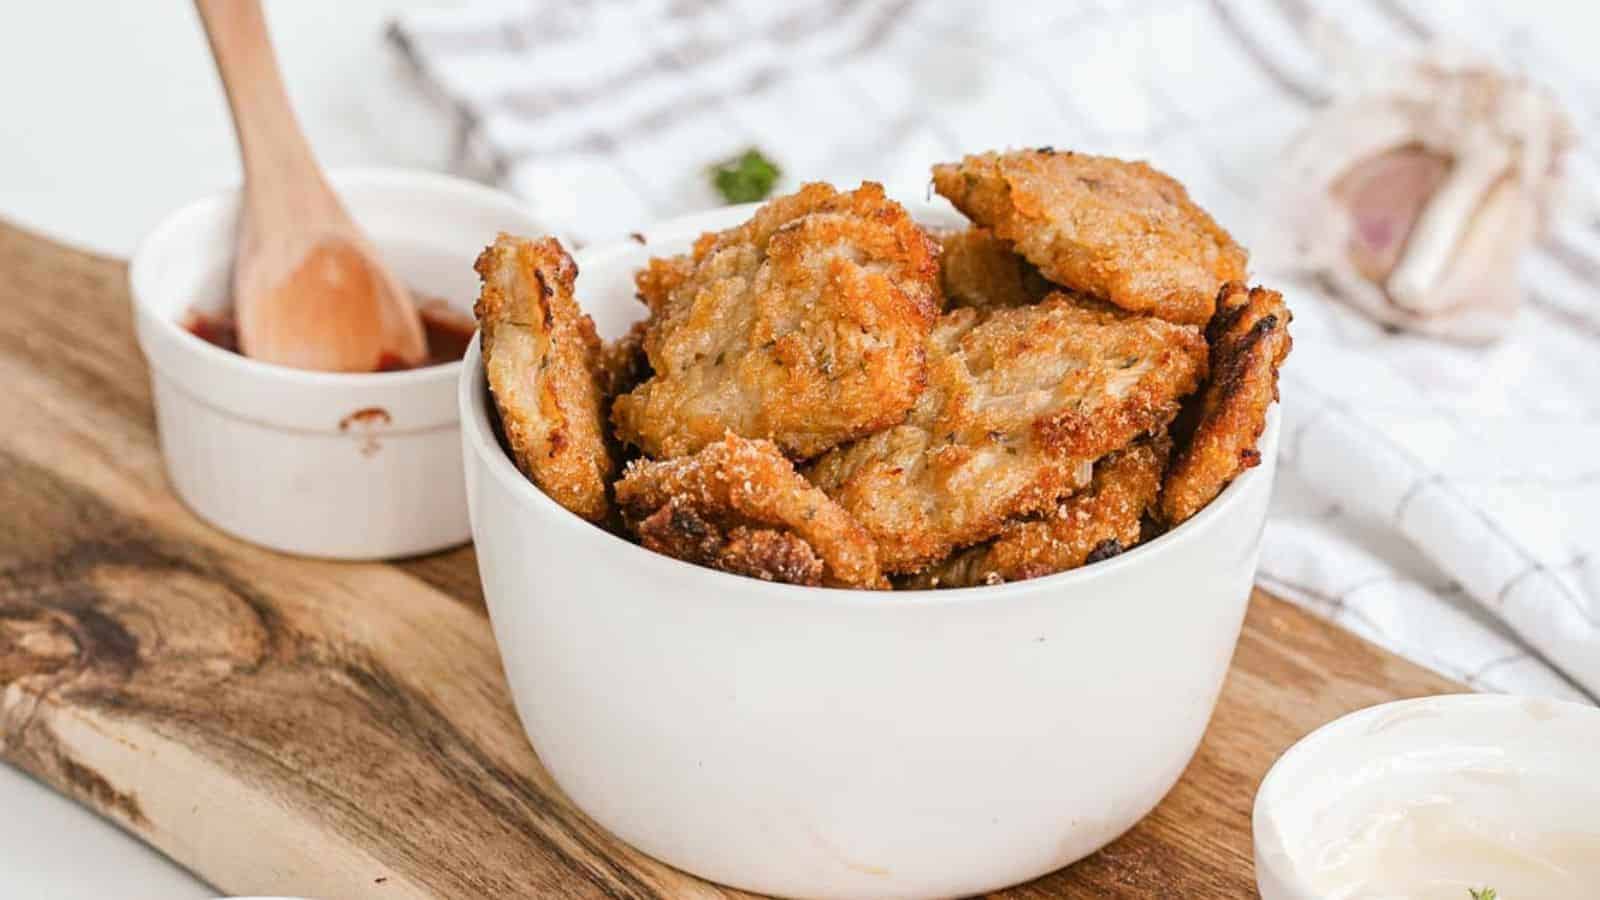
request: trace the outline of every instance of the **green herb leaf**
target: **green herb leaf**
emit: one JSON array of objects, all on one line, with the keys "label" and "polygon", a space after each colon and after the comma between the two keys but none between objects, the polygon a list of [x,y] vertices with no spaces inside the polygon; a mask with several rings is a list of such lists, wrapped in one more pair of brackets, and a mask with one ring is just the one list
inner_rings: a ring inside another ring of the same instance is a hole
[{"label": "green herb leaf", "polygon": [[714,186],[728,204],[746,203],[762,200],[770,194],[782,171],[754,147],[739,155],[719,163],[710,169]]},{"label": "green herb leaf", "polygon": [[1496,889],[1485,887],[1481,889],[1468,889],[1472,900],[1497,900],[1498,896]]}]

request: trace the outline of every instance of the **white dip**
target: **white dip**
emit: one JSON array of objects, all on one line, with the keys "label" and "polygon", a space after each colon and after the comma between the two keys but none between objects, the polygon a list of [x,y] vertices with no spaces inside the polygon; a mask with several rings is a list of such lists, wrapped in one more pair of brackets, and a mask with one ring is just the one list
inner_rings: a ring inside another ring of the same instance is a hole
[{"label": "white dip", "polygon": [[1565,900],[1600,896],[1600,709],[1516,698],[1461,696],[1393,704],[1354,714],[1315,734],[1285,756],[1263,784],[1256,812],[1258,875],[1265,900],[1312,898],[1351,900],[1470,900],[1469,889],[1494,888],[1500,900]]}]

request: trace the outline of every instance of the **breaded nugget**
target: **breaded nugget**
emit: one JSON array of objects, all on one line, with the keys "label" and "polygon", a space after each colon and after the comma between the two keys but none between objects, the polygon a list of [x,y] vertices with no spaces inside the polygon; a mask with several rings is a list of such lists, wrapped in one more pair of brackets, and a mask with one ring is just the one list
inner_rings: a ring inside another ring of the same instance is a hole
[{"label": "breaded nugget", "polygon": [[1245,278],[1247,254],[1210,216],[1191,202],[1182,184],[1142,163],[1076,153],[1038,149],[967,156],[962,162],[934,167],[934,188],[973,220],[1009,242],[1050,281],[1129,309],[1184,324],[1204,324],[1210,317],[1220,284]]},{"label": "breaded nugget", "polygon": [[725,528],[698,512],[691,501],[673,498],[660,508],[632,526],[642,546],[652,551],[706,567],[768,581],[817,587],[823,583],[824,564],[807,541],[788,531],[757,528],[742,525]]},{"label": "breaded nugget", "polygon": [[1288,329],[1292,315],[1278,292],[1259,287],[1248,289],[1241,283],[1228,283],[1219,294],[1216,313],[1207,329],[1211,362],[1211,373],[1194,407],[1192,430],[1178,436],[1178,448],[1164,484],[1158,510],[1165,525],[1175,526],[1198,512],[1243,470],[1259,464],[1261,457],[1255,446],[1264,429],[1268,406],[1278,398],[1277,373],[1293,344]]},{"label": "breaded nugget", "polygon": [[819,183],[765,204],[745,225],[699,239],[690,258],[655,262],[636,279],[640,293],[655,314],[644,344],[654,376],[615,402],[612,412],[620,436],[657,459],[689,454],[721,438],[724,432],[771,440],[792,458],[810,458],[846,441],[902,421],[924,383],[923,343],[937,313],[937,246],[877,184],[868,183],[848,194]]},{"label": "breaded nugget", "polygon": [[[603,427],[617,463],[620,467],[638,456],[638,451],[618,436],[609,414],[616,398],[632,390],[650,377],[652,371],[642,345],[649,326],[649,320],[645,319],[634,323],[624,335],[603,344],[600,353],[599,370],[602,388]],[[614,516],[607,526],[616,532],[625,535],[625,529],[619,517]]]},{"label": "breaded nugget", "polygon": [[881,565],[889,573],[914,572],[946,556],[954,549],[993,537],[1009,519],[1047,510],[1088,481],[1093,461],[1170,422],[1181,397],[1195,390],[1205,368],[1206,346],[1197,329],[1150,318],[1124,318],[1082,309],[1065,296],[1054,295],[1036,305],[985,313],[963,308],[942,316],[929,341],[929,385],[906,422],[829,453],[809,468],[807,475],[859,521],[879,544]]},{"label": "breaded nugget", "polygon": [[968,549],[905,580],[896,586],[916,589],[965,587],[1024,580],[1065,571],[1119,554],[1140,542],[1142,516],[1156,501],[1171,442],[1165,435],[1135,443],[1096,462],[1092,481],[1086,489],[1066,499],[1041,517],[1013,520],[992,541]]},{"label": "breaded nugget", "polygon": [[1022,259],[1007,242],[998,238],[988,228],[972,227],[942,234],[940,263],[941,283],[947,309],[967,307],[979,309],[1007,308],[1034,304],[1049,294],[1053,289],[1033,265]]},{"label": "breaded nugget", "polygon": [[730,433],[691,456],[662,461],[640,460],[630,464],[614,490],[625,521],[646,548],[698,564],[769,580],[803,584],[866,588],[888,587],[878,567],[876,547],[863,528],[822,492],[804,479],[773,442],[744,439]]},{"label": "breaded nugget", "polygon": [[1051,283],[1030,263],[1017,254],[1010,243],[994,236],[992,231],[978,226],[942,234],[940,240],[942,249],[940,261],[941,283],[946,309],[970,308],[985,310],[1031,305],[1048,296],[1066,297],[1075,305],[1090,311],[1109,313],[1119,317],[1131,317],[1139,315],[1112,304]]},{"label": "breaded nugget", "polygon": [[591,521],[603,521],[608,514],[607,485],[615,468],[603,431],[602,388],[598,375],[600,344],[591,319],[580,310],[573,293],[578,267],[554,237],[531,240],[503,234],[477,258],[475,267],[483,283],[474,311],[481,329],[483,362],[504,432],[517,466],[543,491],[567,509]]},{"label": "breaded nugget", "polygon": [[634,323],[625,334],[613,341],[605,342],[601,347],[599,367],[605,401],[608,405],[614,398],[632,390],[650,377],[651,371],[648,358],[644,351],[644,339],[650,323],[648,319]]},{"label": "breaded nugget", "polygon": [[650,311],[652,316],[659,314],[665,309],[669,296],[693,274],[696,260],[702,252],[702,243],[715,240],[716,235],[707,232],[697,240],[694,251],[690,254],[663,258],[658,257],[650,259],[645,268],[635,273],[636,296]]}]

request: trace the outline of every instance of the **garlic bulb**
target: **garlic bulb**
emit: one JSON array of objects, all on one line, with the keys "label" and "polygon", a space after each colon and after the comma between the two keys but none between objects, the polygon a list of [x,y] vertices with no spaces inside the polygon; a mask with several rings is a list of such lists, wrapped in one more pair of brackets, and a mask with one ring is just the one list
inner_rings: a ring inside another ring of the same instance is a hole
[{"label": "garlic bulb", "polygon": [[1483,62],[1433,52],[1424,58],[1394,65],[1329,104],[1290,146],[1273,199],[1278,227],[1261,249],[1263,260],[1318,274],[1341,297],[1381,321],[1434,336],[1485,342],[1505,332],[1521,300],[1517,261],[1545,227],[1560,190],[1561,159],[1574,140],[1571,126],[1552,97]]}]

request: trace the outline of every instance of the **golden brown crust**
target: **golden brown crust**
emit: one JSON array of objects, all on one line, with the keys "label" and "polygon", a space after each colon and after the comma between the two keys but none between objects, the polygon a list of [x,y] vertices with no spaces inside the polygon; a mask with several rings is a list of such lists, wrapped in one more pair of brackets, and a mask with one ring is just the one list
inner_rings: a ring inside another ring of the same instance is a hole
[{"label": "golden brown crust", "polygon": [[1178,437],[1179,446],[1165,480],[1159,505],[1159,516],[1168,527],[1184,522],[1216,497],[1240,472],[1261,462],[1256,443],[1264,430],[1268,406],[1278,398],[1277,371],[1293,345],[1288,326],[1293,318],[1280,293],[1259,287],[1247,289],[1240,283],[1228,283],[1219,294],[1216,313],[1206,330],[1211,352],[1211,373],[1196,403],[1192,431]]},{"label": "golden brown crust", "polygon": [[966,587],[1024,580],[1065,571],[1121,553],[1140,542],[1142,517],[1156,500],[1171,444],[1164,434],[1157,438],[1140,441],[1097,462],[1090,485],[1041,517],[1013,520],[990,542],[965,550],[898,583],[898,587],[918,589]]},{"label": "golden brown crust", "polygon": [[923,342],[937,313],[937,247],[875,183],[845,194],[818,183],[765,204],[745,225],[702,237],[689,257],[656,261],[636,278],[640,293],[654,313],[645,348],[655,375],[615,403],[612,414],[620,435],[657,459],[689,454],[721,438],[724,432],[772,440],[793,458],[806,458],[903,420],[924,381]]},{"label": "golden brown crust", "polygon": [[876,548],[867,533],[840,507],[796,472],[793,465],[771,441],[743,439],[730,433],[691,456],[662,461],[641,460],[630,464],[616,487],[616,499],[625,519],[646,548],[699,564],[774,581],[865,588],[888,587],[878,567]]},{"label": "golden brown crust", "polygon": [[474,311],[480,325],[485,369],[504,432],[517,465],[537,486],[567,509],[591,521],[603,521],[608,514],[607,484],[615,468],[602,428],[602,390],[597,374],[600,344],[591,319],[582,313],[573,295],[577,267],[555,238],[530,240],[503,234],[479,256],[475,267],[483,283]]},{"label": "golden brown crust", "polygon": [[608,406],[617,397],[632,390],[651,376],[648,358],[644,351],[644,339],[650,324],[648,320],[641,320],[634,323],[626,333],[615,340],[603,344],[600,352],[599,367],[605,401]]},{"label": "golden brown crust", "polygon": [[805,540],[789,531],[753,528],[743,525],[726,528],[700,514],[690,501],[674,497],[653,513],[635,523],[634,529],[642,546],[649,550],[699,565],[763,580],[819,587],[823,582],[824,563]]},{"label": "golden brown crust", "polygon": [[651,310],[652,316],[660,313],[664,308],[671,293],[686,281],[694,270],[694,258],[691,254],[672,257],[650,259],[645,268],[635,273],[636,296]]},{"label": "golden brown crust", "polygon": [[1209,320],[1220,284],[1245,278],[1247,255],[1212,218],[1192,202],[1182,184],[1145,164],[1083,154],[1042,149],[966,156],[960,163],[935,166],[934,187],[969,217],[1008,242],[1052,282],[1107,300],[1121,307],[1185,324],[1202,324]]},{"label": "golden brown crust", "polygon": [[879,545],[882,568],[890,573],[916,572],[956,549],[994,536],[1009,519],[1046,510],[1087,482],[1092,461],[1168,424],[1181,398],[1195,389],[1205,368],[1206,345],[1196,329],[1151,318],[1128,318],[1082,309],[1066,296],[1054,295],[1039,304],[985,314],[966,308],[942,316],[928,342],[929,386],[904,424],[874,434],[821,457],[806,473],[865,527]]},{"label": "golden brown crust", "polygon": [[1036,303],[1050,293],[1052,288],[1035,267],[1016,254],[1010,243],[996,237],[991,230],[979,226],[946,233],[941,236],[940,274],[946,309],[969,307],[979,309],[1009,308]]}]

